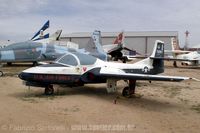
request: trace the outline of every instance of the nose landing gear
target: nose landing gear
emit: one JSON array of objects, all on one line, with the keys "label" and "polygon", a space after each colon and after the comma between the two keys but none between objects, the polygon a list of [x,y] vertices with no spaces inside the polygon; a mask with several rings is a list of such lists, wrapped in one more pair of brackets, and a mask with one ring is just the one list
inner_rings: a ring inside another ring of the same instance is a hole
[{"label": "nose landing gear", "polygon": [[54,94],[54,90],[53,85],[47,85],[45,88],[45,93],[44,91],[45,95],[53,95]]}]

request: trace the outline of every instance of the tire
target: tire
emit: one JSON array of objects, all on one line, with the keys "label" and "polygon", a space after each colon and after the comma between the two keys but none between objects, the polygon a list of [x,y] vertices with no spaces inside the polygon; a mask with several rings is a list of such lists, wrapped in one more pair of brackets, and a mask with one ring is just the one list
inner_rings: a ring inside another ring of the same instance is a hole
[{"label": "tire", "polygon": [[2,77],[4,75],[2,71],[0,71],[0,77]]},{"label": "tire", "polygon": [[7,62],[7,65],[10,66],[12,65],[12,62]]},{"label": "tire", "polygon": [[38,62],[36,61],[34,61],[33,64],[33,66],[38,66]]},{"label": "tire", "polygon": [[54,90],[53,85],[49,85],[45,87],[45,95],[53,95],[54,94]]},{"label": "tire", "polygon": [[126,97],[130,97],[130,92],[128,91],[130,91],[129,87],[125,87],[122,92],[122,96]]}]

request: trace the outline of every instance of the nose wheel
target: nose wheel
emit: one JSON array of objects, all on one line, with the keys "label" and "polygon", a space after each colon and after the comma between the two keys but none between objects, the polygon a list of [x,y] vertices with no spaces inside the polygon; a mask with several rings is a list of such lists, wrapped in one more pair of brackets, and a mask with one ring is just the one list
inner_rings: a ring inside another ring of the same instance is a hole
[{"label": "nose wheel", "polygon": [[136,80],[129,80],[129,86],[125,87],[122,92],[122,96],[126,97],[130,97],[130,96],[135,94],[135,92]]},{"label": "nose wheel", "polygon": [[54,90],[53,85],[49,85],[45,87],[45,93],[44,91],[45,95],[53,95],[54,94]]}]

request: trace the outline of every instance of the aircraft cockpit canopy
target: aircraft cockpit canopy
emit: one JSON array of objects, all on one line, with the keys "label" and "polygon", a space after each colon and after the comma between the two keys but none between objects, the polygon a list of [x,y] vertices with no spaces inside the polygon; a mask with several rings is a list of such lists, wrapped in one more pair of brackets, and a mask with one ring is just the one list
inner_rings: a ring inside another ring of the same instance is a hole
[{"label": "aircraft cockpit canopy", "polygon": [[74,53],[72,53],[66,54],[60,58],[56,60],[56,63],[65,65],[70,66],[85,65],[91,65],[95,63],[97,59],[94,57],[90,55],[80,53],[76,52]]}]

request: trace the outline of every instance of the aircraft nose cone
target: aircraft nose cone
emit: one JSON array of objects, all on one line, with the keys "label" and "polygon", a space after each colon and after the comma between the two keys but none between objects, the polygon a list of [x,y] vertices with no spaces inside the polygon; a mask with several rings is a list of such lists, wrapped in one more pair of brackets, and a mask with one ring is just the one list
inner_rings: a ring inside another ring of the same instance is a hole
[{"label": "aircraft nose cone", "polygon": [[18,73],[18,77],[21,79],[23,79],[23,73],[22,71],[19,75]]},{"label": "aircraft nose cone", "polygon": [[23,80],[27,80],[27,74],[23,72],[21,72],[18,76],[19,78]]}]

